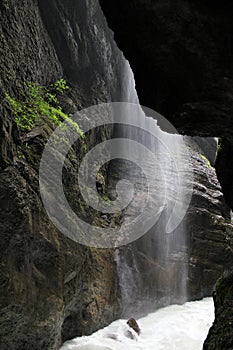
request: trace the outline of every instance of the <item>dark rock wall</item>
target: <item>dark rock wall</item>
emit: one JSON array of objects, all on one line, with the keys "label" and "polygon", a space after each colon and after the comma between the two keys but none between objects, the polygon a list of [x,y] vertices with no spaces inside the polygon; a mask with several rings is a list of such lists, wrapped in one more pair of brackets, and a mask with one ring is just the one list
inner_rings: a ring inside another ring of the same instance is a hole
[{"label": "dark rock wall", "polygon": [[232,326],[233,320],[233,315],[232,311],[233,305],[233,275],[232,269],[227,271],[221,279],[219,279],[216,285],[216,291],[214,295],[215,309],[215,321],[204,344],[203,350],[231,350],[233,347]]},{"label": "dark rock wall", "polygon": [[233,164],[232,160],[233,144],[228,140],[224,138],[220,140],[216,161],[216,167],[217,175],[219,180],[222,185],[224,196],[226,201],[231,208],[233,207],[233,191],[231,190],[233,187]]},{"label": "dark rock wall", "polygon": [[189,239],[189,262],[188,285],[188,292],[192,299],[198,299],[212,294],[216,280],[221,276],[225,269],[230,268],[233,262],[233,255],[229,245],[233,238],[233,226],[231,220],[230,208],[226,205],[222,190],[217,177],[215,169],[211,166],[210,161],[201,153],[196,151],[192,146],[190,150],[192,163],[194,172],[194,180],[193,193],[191,203],[187,213],[186,227]]},{"label": "dark rock wall", "polygon": [[222,3],[214,4],[210,1],[170,0],[159,0],[155,1],[149,0],[114,1],[100,0],[101,5],[106,15],[109,25],[114,30],[116,41],[129,61],[134,72],[138,92],[141,103],[156,110],[166,117],[180,130],[190,135],[219,136],[232,137],[232,121],[231,114],[233,106],[232,93],[232,61],[233,51],[232,40],[233,36],[232,17],[232,2],[227,0]]},{"label": "dark rock wall", "polygon": [[[53,126],[50,121],[42,119],[40,135],[30,140],[29,147],[21,143],[20,133],[14,122],[14,117],[5,98],[5,93],[20,98],[25,81],[33,81],[46,86],[62,77],[66,79],[71,88],[60,101],[65,111],[71,113],[78,109],[100,102],[120,99],[120,73],[122,69],[123,56],[117,48],[96,1],[70,1],[3,0],[0,4],[0,101],[0,143],[1,147],[0,164],[0,262],[1,266],[0,279],[0,349],[57,349],[62,341],[79,335],[88,334],[112,321],[117,316],[117,276],[112,252],[107,250],[97,250],[78,245],[64,237],[50,222],[42,206],[38,185],[38,170],[41,153]],[[72,150],[66,169],[64,179],[71,202],[79,213],[87,210],[77,200],[75,195],[78,191],[77,185],[72,179],[84,151],[83,144],[78,144],[78,158]],[[100,142],[110,135],[112,129],[104,128],[100,130],[95,130],[86,138],[87,147],[92,147],[95,142]],[[94,213],[90,213],[89,220],[98,220]]]}]

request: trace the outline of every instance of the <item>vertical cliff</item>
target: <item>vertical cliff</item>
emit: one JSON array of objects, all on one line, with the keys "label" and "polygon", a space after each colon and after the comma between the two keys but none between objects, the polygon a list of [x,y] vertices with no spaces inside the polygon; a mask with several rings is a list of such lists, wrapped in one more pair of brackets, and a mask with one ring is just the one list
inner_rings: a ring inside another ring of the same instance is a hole
[{"label": "vertical cliff", "polygon": [[[97,250],[78,245],[63,236],[50,222],[43,208],[40,197],[38,185],[38,169],[41,154],[45,143],[54,128],[54,123],[43,117],[37,131],[32,137],[19,130],[15,122],[10,106],[5,97],[6,92],[12,97],[21,98],[25,87],[25,81],[37,82],[45,87],[61,78],[65,78],[70,88],[60,99],[60,103],[66,113],[72,113],[79,109],[101,102],[120,100],[120,76],[124,66],[123,56],[116,46],[97,2],[92,0],[70,1],[3,0],[0,4],[0,71],[0,141],[1,145],[0,166],[0,249],[1,253],[0,294],[0,349],[57,349],[62,341],[80,335],[87,334],[110,322],[117,314],[116,282],[117,278],[112,252]],[[70,200],[79,212],[86,212],[81,203],[77,203],[76,195],[78,188],[72,177],[86,148],[105,139],[111,134],[111,129],[106,127],[101,130],[94,130],[85,140],[86,145],[79,143],[76,161],[72,151],[65,171],[64,180]],[[92,211],[87,219],[94,220],[98,215]]]}]

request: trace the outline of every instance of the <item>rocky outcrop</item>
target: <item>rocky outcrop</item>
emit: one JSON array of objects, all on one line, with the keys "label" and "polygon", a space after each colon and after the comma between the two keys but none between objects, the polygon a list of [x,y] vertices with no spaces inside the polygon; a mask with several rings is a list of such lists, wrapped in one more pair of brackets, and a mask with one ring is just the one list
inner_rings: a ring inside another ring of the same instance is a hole
[{"label": "rocky outcrop", "polygon": [[131,329],[132,328],[139,336],[141,331],[138,325],[136,320],[134,318],[130,318],[127,322],[127,323]]},{"label": "rocky outcrop", "polygon": [[[96,1],[43,1],[29,0],[23,1],[3,0],[0,5],[1,24],[0,29],[0,68],[1,72],[0,85],[0,139],[1,144],[0,167],[0,246],[0,262],[1,266],[0,281],[0,303],[1,307],[0,320],[0,349],[57,349],[64,340],[80,335],[88,334],[112,321],[117,316],[117,276],[112,252],[108,250],[96,250],[76,244],[61,234],[50,222],[41,202],[38,185],[38,168],[43,147],[54,127],[48,120],[42,119],[39,132],[22,137],[14,121],[14,117],[5,98],[5,92],[20,99],[25,80],[35,82],[47,86],[63,76],[71,87],[60,102],[65,112],[70,113],[93,104],[121,98],[119,78],[122,68],[123,56],[117,48]],[[77,155],[72,151],[67,161],[64,178],[66,193],[76,211],[87,216],[87,221],[100,220],[96,212],[87,210],[77,199],[78,188],[73,176],[86,149],[107,138],[112,131],[108,127],[93,131],[87,136],[85,148],[83,143],[77,145]]]}]

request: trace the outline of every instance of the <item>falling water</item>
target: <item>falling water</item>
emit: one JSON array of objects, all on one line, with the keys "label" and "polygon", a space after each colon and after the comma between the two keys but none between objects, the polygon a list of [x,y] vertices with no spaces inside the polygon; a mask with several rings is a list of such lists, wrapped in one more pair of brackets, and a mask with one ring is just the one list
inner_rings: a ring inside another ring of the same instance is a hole
[{"label": "falling water", "polygon": [[[151,312],[159,307],[173,303],[184,303],[187,298],[188,256],[188,241],[186,235],[186,224],[184,214],[188,199],[187,190],[192,180],[189,165],[189,158],[185,141],[182,136],[175,134],[170,134],[159,117],[155,112],[152,117],[141,111],[133,116],[139,119],[137,124],[141,127],[124,126],[120,125],[115,127],[115,137],[134,140],[153,152],[156,160],[156,164],[142,152],[134,156],[144,163],[141,169],[135,164],[124,159],[117,159],[109,163],[109,198],[116,196],[115,188],[120,179],[127,179],[133,184],[134,192],[134,198],[123,212],[121,223],[126,233],[129,222],[142,211],[149,195],[151,205],[155,208],[156,222],[145,235],[129,244],[115,250],[120,292],[121,317],[125,318],[114,322],[109,326],[95,333],[88,337],[84,336],[65,343],[60,350],[73,350],[77,349],[94,350],[100,349],[113,350],[123,349],[148,350],[156,349],[161,350],[201,350],[203,342],[214,317],[212,300],[208,299],[201,301],[169,306],[152,313]],[[126,60],[122,80],[122,101],[129,102],[139,105],[133,74],[129,65]],[[129,317],[136,317],[142,331],[139,337],[128,328],[125,320]],[[127,155],[130,149],[124,149]],[[129,338],[129,330],[133,336]]]},{"label": "falling water", "polygon": [[[123,224],[127,232],[127,223],[135,217],[142,210],[147,197],[148,191],[147,180],[143,171],[147,168],[147,173],[151,174],[153,179],[149,193],[154,206],[161,215],[154,227],[142,238],[131,244],[116,250],[116,258],[121,294],[122,315],[126,317],[132,315],[140,315],[156,307],[174,302],[184,302],[187,296],[186,285],[188,270],[187,246],[185,220],[181,224],[177,225],[183,213],[183,206],[186,200],[186,196],[184,183],[189,175],[189,164],[183,136],[168,133],[162,130],[157,124],[157,116],[163,128],[164,123],[158,114],[154,113],[153,117],[143,117],[140,113],[134,117],[139,119],[140,128],[120,126],[115,131],[117,137],[135,140],[149,149],[155,154],[157,162],[155,167],[149,159],[141,153],[137,155],[140,159],[144,158],[144,170],[127,161],[121,160],[114,161],[110,168],[110,181],[113,193],[117,182],[121,178],[125,178],[134,184],[134,199],[126,209],[123,216]],[[122,101],[139,104],[133,74],[128,62],[126,61],[122,79],[123,83],[122,90]],[[146,129],[150,130],[150,132],[143,131]],[[128,148],[125,152],[129,152]]]}]

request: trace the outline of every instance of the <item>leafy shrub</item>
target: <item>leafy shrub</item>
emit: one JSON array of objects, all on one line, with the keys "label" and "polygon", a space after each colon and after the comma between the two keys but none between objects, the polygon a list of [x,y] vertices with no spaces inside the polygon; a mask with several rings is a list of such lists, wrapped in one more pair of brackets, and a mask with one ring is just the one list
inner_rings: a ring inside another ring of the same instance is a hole
[{"label": "leafy shrub", "polygon": [[[48,87],[42,86],[37,83],[33,82],[25,82],[26,90],[21,100],[16,99],[12,97],[8,94],[5,95],[7,99],[10,104],[15,117],[15,121],[21,130],[28,131],[32,129],[37,122],[41,120],[42,116],[46,117],[52,121],[56,125],[61,125],[63,121],[68,119],[70,116],[63,112],[61,107],[58,101],[58,94],[63,94],[69,87],[64,79],[61,79],[52,84]],[[71,125],[75,127],[78,133],[84,138],[84,134],[77,123],[73,122],[70,118]]]}]

